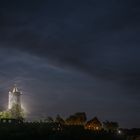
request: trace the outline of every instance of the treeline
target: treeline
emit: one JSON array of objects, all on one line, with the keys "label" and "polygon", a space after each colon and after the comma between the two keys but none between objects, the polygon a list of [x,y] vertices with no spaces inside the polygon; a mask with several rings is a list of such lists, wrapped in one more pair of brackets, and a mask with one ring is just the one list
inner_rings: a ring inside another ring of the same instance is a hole
[{"label": "treeline", "polygon": [[97,117],[95,117],[92,119],[87,121],[87,118],[85,113],[84,112],[80,112],[69,116],[69,117],[65,119],[58,115],[54,118],[50,117],[46,117],[46,118],[39,121],[30,122],[13,119],[8,119],[8,118],[0,120],[0,138],[3,139],[11,138],[18,139],[30,139],[35,138],[33,139],[38,139],[57,140],[108,140],[125,140],[127,136],[118,133],[118,123],[109,121],[107,121],[103,123],[99,121]]}]

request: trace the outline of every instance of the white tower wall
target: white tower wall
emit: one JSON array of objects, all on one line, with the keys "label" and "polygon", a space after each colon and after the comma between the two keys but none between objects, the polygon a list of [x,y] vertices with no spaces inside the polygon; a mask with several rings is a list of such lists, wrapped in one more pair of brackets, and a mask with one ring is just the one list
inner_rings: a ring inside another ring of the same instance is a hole
[{"label": "white tower wall", "polygon": [[13,87],[15,88],[13,90],[9,92],[9,98],[8,109],[10,109],[15,105],[19,105],[17,106],[21,107],[21,103],[20,98],[21,94],[19,90],[18,91],[17,87]]}]

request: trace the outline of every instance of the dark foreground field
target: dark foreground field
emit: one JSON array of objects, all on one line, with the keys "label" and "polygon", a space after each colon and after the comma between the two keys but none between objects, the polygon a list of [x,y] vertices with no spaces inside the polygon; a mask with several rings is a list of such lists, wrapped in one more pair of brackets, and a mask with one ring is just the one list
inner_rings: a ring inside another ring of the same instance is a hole
[{"label": "dark foreground field", "polygon": [[126,136],[124,135],[119,135],[115,133],[108,133],[104,131],[98,132],[88,131],[83,128],[84,127],[76,126],[58,126],[49,124],[37,123],[25,123],[21,124],[0,124],[0,140],[9,139],[21,139],[19,140],[25,139],[23,140],[30,139],[37,139],[56,140],[126,140]]}]

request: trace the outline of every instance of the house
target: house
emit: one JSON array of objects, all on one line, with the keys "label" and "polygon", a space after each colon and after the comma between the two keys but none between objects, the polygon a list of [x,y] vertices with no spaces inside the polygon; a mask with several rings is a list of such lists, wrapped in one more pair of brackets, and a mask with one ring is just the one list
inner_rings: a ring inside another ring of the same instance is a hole
[{"label": "house", "polygon": [[90,130],[96,131],[100,131],[102,129],[102,125],[100,121],[99,121],[97,117],[95,117],[89,121],[85,124],[85,129]]}]

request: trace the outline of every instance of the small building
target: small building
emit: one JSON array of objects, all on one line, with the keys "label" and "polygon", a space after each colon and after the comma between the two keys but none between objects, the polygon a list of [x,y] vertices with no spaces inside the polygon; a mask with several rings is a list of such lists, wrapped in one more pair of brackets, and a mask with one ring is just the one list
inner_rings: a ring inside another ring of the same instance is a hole
[{"label": "small building", "polygon": [[96,131],[100,131],[102,128],[102,123],[97,119],[99,118],[95,117],[89,121],[85,124],[85,129],[90,130]]}]

